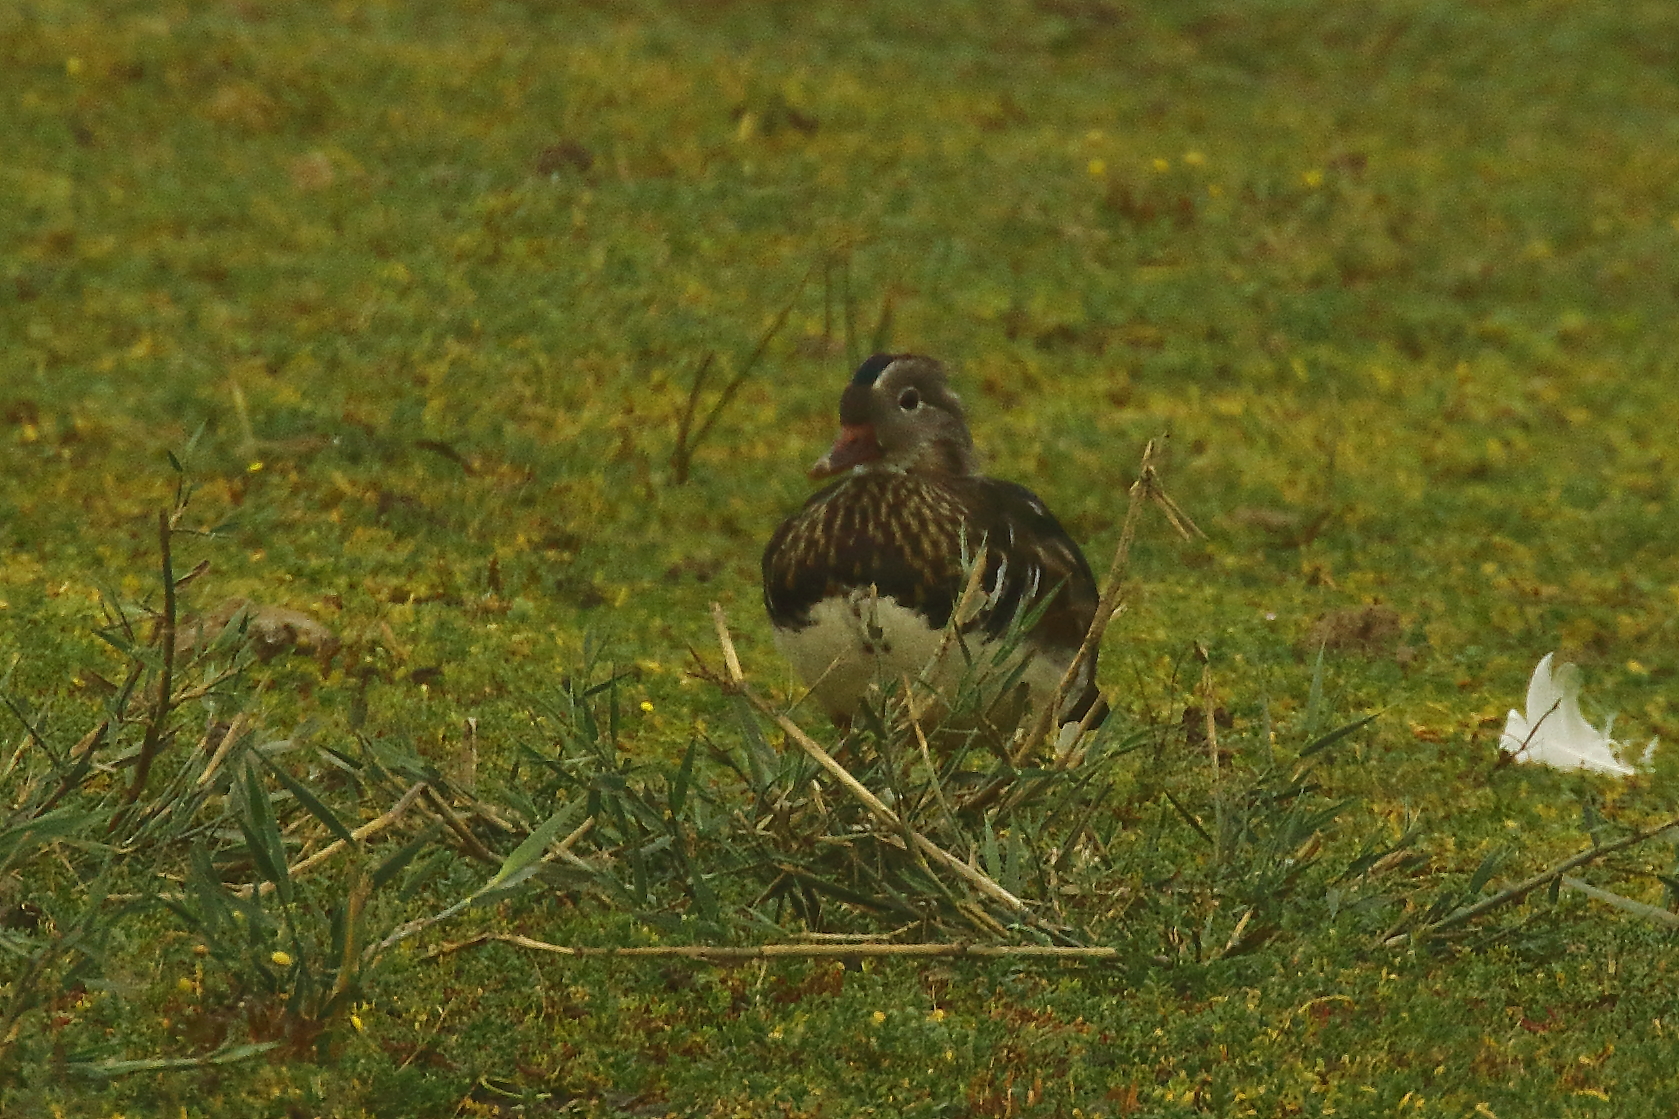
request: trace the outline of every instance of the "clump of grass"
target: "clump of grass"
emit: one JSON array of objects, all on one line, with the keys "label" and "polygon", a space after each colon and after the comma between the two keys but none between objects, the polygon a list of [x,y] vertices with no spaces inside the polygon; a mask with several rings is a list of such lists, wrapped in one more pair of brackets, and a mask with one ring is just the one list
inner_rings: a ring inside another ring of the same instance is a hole
[{"label": "clump of grass", "polygon": [[[182,482],[173,508],[158,515],[158,606],[106,598],[102,638],[128,661],[120,684],[109,686],[102,718],[70,744],[47,710],[31,710],[0,686],[6,705],[27,731],[0,772],[0,796],[12,806],[0,827],[0,876],[30,885],[3,931],[6,997],[0,1008],[0,1062],[14,1063],[40,1042],[25,1030],[47,1008],[96,982],[110,961],[111,940],[126,923],[173,917],[206,968],[198,1034],[217,1043],[216,1053],[132,1060],[82,1052],[69,1065],[96,1076],[226,1063],[280,1048],[289,1056],[326,1055],[332,1032],[364,992],[373,959],[360,952],[370,934],[371,902],[422,852],[454,837],[440,826],[414,828],[408,813],[425,791],[444,812],[448,786],[413,763],[367,744],[359,757],[285,737],[267,737],[248,671],[254,660],[245,629],[250,614],[239,611],[216,633],[179,643],[180,591],[209,570],[206,562],[177,579],[173,561],[175,536],[212,534],[184,526],[191,489]],[[330,793],[292,772],[306,758],[338,776]],[[376,804],[396,804],[367,823],[351,826]]]}]

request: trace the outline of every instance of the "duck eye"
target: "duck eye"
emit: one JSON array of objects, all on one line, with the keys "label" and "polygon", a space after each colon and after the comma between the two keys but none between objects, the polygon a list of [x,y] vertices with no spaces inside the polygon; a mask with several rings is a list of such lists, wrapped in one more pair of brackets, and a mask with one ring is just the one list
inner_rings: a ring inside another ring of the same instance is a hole
[{"label": "duck eye", "polygon": [[920,407],[921,401],[918,393],[915,389],[911,388],[905,390],[898,399],[899,407],[905,411],[913,411]]}]

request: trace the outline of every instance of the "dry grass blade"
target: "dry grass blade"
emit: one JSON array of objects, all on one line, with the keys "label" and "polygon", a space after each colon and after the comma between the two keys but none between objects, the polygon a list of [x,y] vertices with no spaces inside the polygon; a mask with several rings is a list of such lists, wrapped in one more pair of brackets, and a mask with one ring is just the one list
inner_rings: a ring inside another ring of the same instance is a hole
[{"label": "dry grass blade", "polygon": [[666,945],[617,948],[552,944],[517,934],[485,933],[454,943],[442,945],[419,958],[429,960],[488,943],[504,943],[525,949],[574,958],[681,959],[716,962],[731,962],[776,959],[931,958],[969,957],[992,959],[1025,958],[1068,960],[1117,960],[1122,950],[1112,947],[1025,945],[983,945],[964,942],[890,944],[874,942],[764,944],[750,946]]},{"label": "dry grass blade", "polygon": [[[976,555],[970,561],[966,581],[934,653],[922,668],[915,682],[927,688],[935,673],[942,664],[965,627],[975,618],[984,603],[983,578],[986,566],[985,543],[983,539]],[[906,681],[905,699],[908,703],[912,719],[920,719],[931,707],[933,702],[919,702]]]},{"label": "dry grass blade", "polygon": [[739,687],[743,685],[744,679],[737,652],[728,629],[726,616],[720,604],[713,602],[710,607],[714,626],[724,658],[727,675],[727,680],[731,687]]},{"label": "dry grass blade", "polygon": [[[216,774],[245,732],[250,722],[248,711],[240,711],[235,716],[205,767],[195,782],[196,787],[201,788],[208,784],[212,778]],[[259,687],[257,694],[259,698],[267,682]]]}]

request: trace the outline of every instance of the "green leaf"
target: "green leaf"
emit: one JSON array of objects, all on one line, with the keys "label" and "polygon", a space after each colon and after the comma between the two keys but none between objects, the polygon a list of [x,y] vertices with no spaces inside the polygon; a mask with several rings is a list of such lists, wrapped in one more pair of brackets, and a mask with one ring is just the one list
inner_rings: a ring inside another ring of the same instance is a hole
[{"label": "green leaf", "polygon": [[246,816],[238,821],[247,846],[259,872],[265,880],[273,882],[283,902],[290,903],[291,887],[283,842],[266,789],[255,767],[249,767],[244,772]]},{"label": "green leaf", "polygon": [[1485,857],[1472,876],[1466,889],[1466,896],[1472,897],[1478,894],[1510,854],[1507,849],[1501,848],[1491,852]]},{"label": "green leaf", "polygon": [[97,814],[85,813],[68,806],[45,813],[39,817],[0,833],[0,867],[5,867],[34,848],[75,833],[96,819]]},{"label": "green leaf", "polygon": [[1017,895],[1023,892],[1025,883],[1029,858],[1021,827],[1017,825],[1011,825],[1007,833],[1006,858],[1004,873],[999,883],[1005,889]]},{"label": "green leaf", "polygon": [[534,864],[555,840],[580,814],[585,803],[582,798],[576,798],[560,808],[526,838],[505,860],[494,876],[479,890],[480,894],[503,886],[515,875]]},{"label": "green leaf", "polygon": [[1343,726],[1327,733],[1308,744],[1301,752],[1300,757],[1304,759],[1324,750],[1366,726],[1380,717],[1380,711]]},{"label": "green leaf", "polygon": [[776,754],[764,737],[755,713],[744,697],[736,697],[734,701],[735,712],[745,745],[744,749],[753,790],[760,795],[764,793],[769,782],[768,773],[776,765]]},{"label": "green leaf", "polygon": [[35,940],[21,933],[0,928],[0,952],[8,952],[19,958],[26,959],[30,958],[40,947]]},{"label": "green leaf", "polygon": [[248,1044],[220,1050],[202,1057],[190,1058],[158,1058],[127,1060],[112,1060],[96,1062],[70,1062],[68,1068],[73,1072],[88,1077],[108,1077],[140,1072],[151,1072],[225,1065],[248,1059],[279,1047],[279,1040]]},{"label": "green leaf", "polygon": [[357,841],[352,833],[323,802],[318,799],[309,789],[272,761],[265,758],[265,763],[277,778],[308,811],[325,825],[334,836],[353,846]]},{"label": "green leaf", "polygon": [[697,739],[692,739],[674,779],[670,793],[670,809],[673,819],[680,817],[690,783],[697,744]]},{"label": "green leaf", "polygon": [[1314,729],[1320,716],[1323,699],[1323,676],[1325,643],[1321,643],[1315,661],[1303,722],[1303,725],[1309,733]]},{"label": "green leaf", "polygon": [[371,878],[372,885],[375,890],[381,888],[404,869],[418,854],[434,841],[440,827],[435,825],[426,830],[414,840],[384,860],[374,871]]},{"label": "green leaf", "polygon": [[982,856],[985,862],[987,875],[994,880],[1002,878],[1002,864],[996,836],[992,826],[990,814],[982,819],[983,835]]}]

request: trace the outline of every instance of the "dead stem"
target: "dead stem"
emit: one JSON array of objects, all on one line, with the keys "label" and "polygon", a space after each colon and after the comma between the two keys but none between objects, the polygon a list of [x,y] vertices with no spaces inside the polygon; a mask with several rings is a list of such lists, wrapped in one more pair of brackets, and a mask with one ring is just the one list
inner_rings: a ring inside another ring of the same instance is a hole
[{"label": "dead stem", "polygon": [[693,457],[739,389],[750,376],[773,340],[781,331],[817,266],[813,264],[799,280],[793,291],[766,331],[762,334],[740,370],[723,387],[718,397],[696,428],[694,424],[699,398],[715,354],[708,353],[696,371],[683,412],[679,418],[676,442],[669,459],[673,483],[679,485],[688,482]]},{"label": "dead stem", "polygon": [[[415,782],[387,812],[350,832],[351,836],[359,842],[378,834],[398,821],[408,810],[427,787],[426,782]],[[288,868],[287,875],[293,879],[308,872],[349,846],[344,840],[339,839]],[[275,884],[271,881],[263,881],[258,889],[263,896],[274,892]],[[241,897],[251,897],[252,886],[246,885],[235,891]]]},{"label": "dead stem", "polygon": [[1593,899],[1671,929],[1679,929],[1679,914],[1602,889],[1572,876],[1564,875],[1561,880],[1564,887],[1580,892]]},{"label": "dead stem", "polygon": [[433,814],[440,816],[442,820],[461,842],[463,849],[474,858],[493,865],[498,865],[501,861],[483,845],[435,789],[426,784],[423,794]]},{"label": "dead stem", "polygon": [[[1010,760],[1017,767],[1035,752],[1050,734],[1069,691],[1099,647],[1108,625],[1121,609],[1125,591],[1125,579],[1141,509],[1146,500],[1159,506],[1173,527],[1187,539],[1204,535],[1163,488],[1155,464],[1160,440],[1151,438],[1145,446],[1136,480],[1128,490],[1129,500],[1119,539],[1094,616],[1081,645],[1043,709],[1037,714],[1033,727]],[[1057,768],[1067,768],[1083,758],[1076,745],[1087,728],[1081,723],[1079,736],[1062,750],[1054,763]]]},{"label": "dead stem", "polygon": [[[123,798],[124,805],[133,805],[143,793],[154,761],[166,734],[168,720],[173,708],[173,682],[177,621],[176,581],[173,574],[171,549],[172,527],[169,515],[161,510],[158,515],[158,528],[162,582],[164,590],[164,603],[157,636],[161,657],[156,701],[140,748],[133,778]],[[120,813],[111,822],[114,829],[122,817]]]},{"label": "dead stem", "polygon": [[[207,784],[225,761],[234,746],[242,736],[249,721],[249,711],[242,710],[238,712],[224,734],[214,753],[196,781],[196,786],[201,788]],[[266,685],[266,680],[258,689],[259,696],[262,686]]]},{"label": "dead stem", "polygon": [[1519,900],[1579,867],[1591,864],[1610,854],[1640,844],[1671,830],[1679,828],[1679,816],[1656,826],[1639,830],[1619,840],[1581,852],[1548,869],[1479,902],[1460,909],[1444,918],[1411,933],[1392,930],[1382,936],[1381,943],[1389,947],[1395,947],[1412,938],[1421,939],[1467,923],[1495,909]]},{"label": "dead stem", "polygon": [[509,933],[484,933],[459,942],[444,944],[419,958],[427,961],[487,943],[505,943],[534,951],[575,958],[684,959],[724,962],[776,959],[923,958],[933,957],[1026,958],[1077,960],[1109,960],[1119,958],[1122,949],[1111,947],[1024,945],[981,945],[964,942],[895,944],[874,942],[821,943],[790,943],[747,946],[664,945],[621,948],[559,945]]}]

